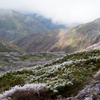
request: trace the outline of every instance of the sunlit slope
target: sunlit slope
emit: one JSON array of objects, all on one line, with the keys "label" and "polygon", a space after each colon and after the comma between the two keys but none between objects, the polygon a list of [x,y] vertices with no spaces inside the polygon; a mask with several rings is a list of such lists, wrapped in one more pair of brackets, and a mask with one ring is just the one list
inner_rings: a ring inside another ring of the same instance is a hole
[{"label": "sunlit slope", "polygon": [[0,52],[25,52],[23,50],[16,46],[8,42],[1,39],[0,40]]},{"label": "sunlit slope", "polygon": [[60,31],[60,29],[52,31],[51,31],[44,33],[36,35],[31,35],[21,38],[20,38],[11,42],[14,44],[15,44],[20,47],[24,50],[28,52],[43,52],[50,51],[50,49],[55,43],[59,41],[60,37],[58,37],[58,35]]},{"label": "sunlit slope", "polygon": [[60,29],[52,31],[51,31],[37,35],[33,36],[35,35],[29,35],[31,36],[20,38],[22,39],[16,39],[18,40],[11,42],[17,45],[23,49],[23,50],[30,51],[50,51],[54,52],[59,51],[63,51],[68,53],[72,53],[73,52],[82,50],[94,44],[94,43],[98,43],[100,40],[100,19],[98,19],[94,21],[86,24],[81,24],[83,25],[76,26],[66,29]]}]

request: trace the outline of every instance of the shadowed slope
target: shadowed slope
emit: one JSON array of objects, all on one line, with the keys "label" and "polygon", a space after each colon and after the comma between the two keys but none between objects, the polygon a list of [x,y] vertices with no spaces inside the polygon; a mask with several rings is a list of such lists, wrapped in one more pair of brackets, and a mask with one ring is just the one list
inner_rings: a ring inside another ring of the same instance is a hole
[{"label": "shadowed slope", "polygon": [[13,11],[10,10],[6,10],[0,9],[0,37],[5,40],[10,41],[16,39],[16,38],[31,34],[41,33],[47,31],[47,29],[40,23],[32,18],[28,16],[26,16],[20,13]]}]

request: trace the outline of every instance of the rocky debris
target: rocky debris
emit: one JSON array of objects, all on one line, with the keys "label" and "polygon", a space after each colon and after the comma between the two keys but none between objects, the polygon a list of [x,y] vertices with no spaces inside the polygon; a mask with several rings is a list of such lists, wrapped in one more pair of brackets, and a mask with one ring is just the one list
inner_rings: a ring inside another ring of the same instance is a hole
[{"label": "rocky debris", "polygon": [[100,82],[98,81],[94,81],[92,84],[87,86],[81,91],[79,93],[76,97],[77,98],[79,98],[79,100],[100,100]]},{"label": "rocky debris", "polygon": [[[95,81],[90,85],[86,86],[82,91],[80,91],[78,95],[74,97],[67,98],[66,100],[100,100],[100,82],[99,81]],[[63,100],[63,99],[62,98],[62,100]]]},{"label": "rocky debris", "polygon": [[94,79],[98,80],[99,78],[100,80],[100,70],[94,75]]},{"label": "rocky debris", "polygon": [[74,97],[64,98],[60,95],[58,95],[56,100],[100,100],[100,81],[95,81],[90,85],[86,86],[83,90],[79,92],[77,96]]}]

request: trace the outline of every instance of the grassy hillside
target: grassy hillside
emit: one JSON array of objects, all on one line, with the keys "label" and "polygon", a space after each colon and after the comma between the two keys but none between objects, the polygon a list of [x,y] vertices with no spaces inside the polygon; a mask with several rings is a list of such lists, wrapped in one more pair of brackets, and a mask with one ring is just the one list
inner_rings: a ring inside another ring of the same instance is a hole
[{"label": "grassy hillside", "polygon": [[43,52],[50,51],[50,49],[55,43],[59,41],[60,37],[58,37],[58,35],[60,31],[60,29],[52,31],[51,31],[44,33],[36,35],[32,34],[33,35],[29,35],[20,39],[20,38],[11,42],[11,43],[15,44],[20,47],[24,50],[28,52]]},{"label": "grassy hillside", "polygon": [[94,44],[99,42],[100,40],[100,33],[99,35],[100,31],[100,19],[98,19],[94,21],[86,24],[81,24],[83,25],[76,26],[66,29],[60,29],[52,31],[51,31],[37,35],[33,36],[35,35],[29,35],[31,36],[20,38],[22,39],[16,39],[18,40],[11,42],[17,45],[23,49],[24,50],[28,52],[28,51],[32,52],[33,51],[53,51],[51,52],[59,51],[63,51],[68,53],[72,53],[73,52],[82,50]]},{"label": "grassy hillside", "polygon": [[25,52],[23,50],[16,46],[8,42],[1,39],[0,40],[0,52]]},{"label": "grassy hillside", "polygon": [[47,29],[40,23],[32,18],[28,16],[26,16],[20,13],[14,11],[8,10],[6,10],[0,9],[0,38],[1,38],[5,40],[10,41],[15,39],[19,37],[25,36],[31,34],[41,33],[46,31],[49,29]]},{"label": "grassy hillside", "polygon": [[[39,83],[44,84],[44,90],[42,88],[43,85],[41,85],[41,88],[42,90],[39,90],[39,92],[43,91],[45,92],[46,89],[48,89],[50,98],[56,98],[56,95],[61,95],[65,97],[68,97],[72,95],[76,95],[85,85],[89,84],[92,79],[93,79],[93,75],[100,69],[100,51],[98,50],[93,50],[91,51],[81,52],[72,54],[68,54],[65,56],[59,59],[54,60],[41,66],[37,66],[26,69],[19,70],[6,72],[6,73],[0,76],[0,86],[1,93],[5,90],[9,90],[10,88],[20,84],[23,87],[18,87],[14,88],[6,93],[5,92],[5,97],[11,97],[12,99],[12,93],[17,93],[19,90],[20,88],[20,92],[26,91],[25,88],[27,86],[23,86],[26,82],[31,86],[31,83],[34,83],[33,86],[35,88],[34,86],[38,86],[36,87],[38,88]],[[27,100],[31,100],[32,98],[31,94],[27,95],[27,96],[24,94],[22,95],[30,99]],[[45,98],[49,95],[45,93]],[[16,98],[20,97],[21,95],[19,94]],[[31,93],[31,90],[29,90],[29,93]],[[21,88],[25,89],[23,91]],[[14,96],[16,94],[13,94],[13,98]],[[17,88],[19,88],[18,90],[17,92]],[[24,98],[23,96],[21,100]],[[10,92],[11,92],[11,94],[9,94]],[[18,99],[13,99],[16,100]],[[44,99],[39,99],[42,100]],[[14,91],[12,92],[10,91]],[[46,100],[48,100],[47,98]],[[8,94],[10,95],[7,95]],[[35,97],[35,94],[34,95]],[[40,96],[41,98],[41,95]]]}]

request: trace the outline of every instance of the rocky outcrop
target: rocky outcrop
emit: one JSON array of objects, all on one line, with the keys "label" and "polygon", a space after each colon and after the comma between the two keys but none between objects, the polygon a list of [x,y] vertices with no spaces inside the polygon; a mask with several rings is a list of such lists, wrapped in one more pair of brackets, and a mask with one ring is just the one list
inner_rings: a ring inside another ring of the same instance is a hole
[{"label": "rocky outcrop", "polygon": [[64,98],[60,95],[56,97],[59,98],[55,100],[100,100],[100,81],[95,81],[90,85],[86,86],[83,90],[79,92],[77,96],[74,97]]},{"label": "rocky outcrop", "polygon": [[79,93],[75,98],[75,99],[84,100],[100,100],[100,82],[98,81],[94,81],[92,84],[87,86],[81,91]]}]

